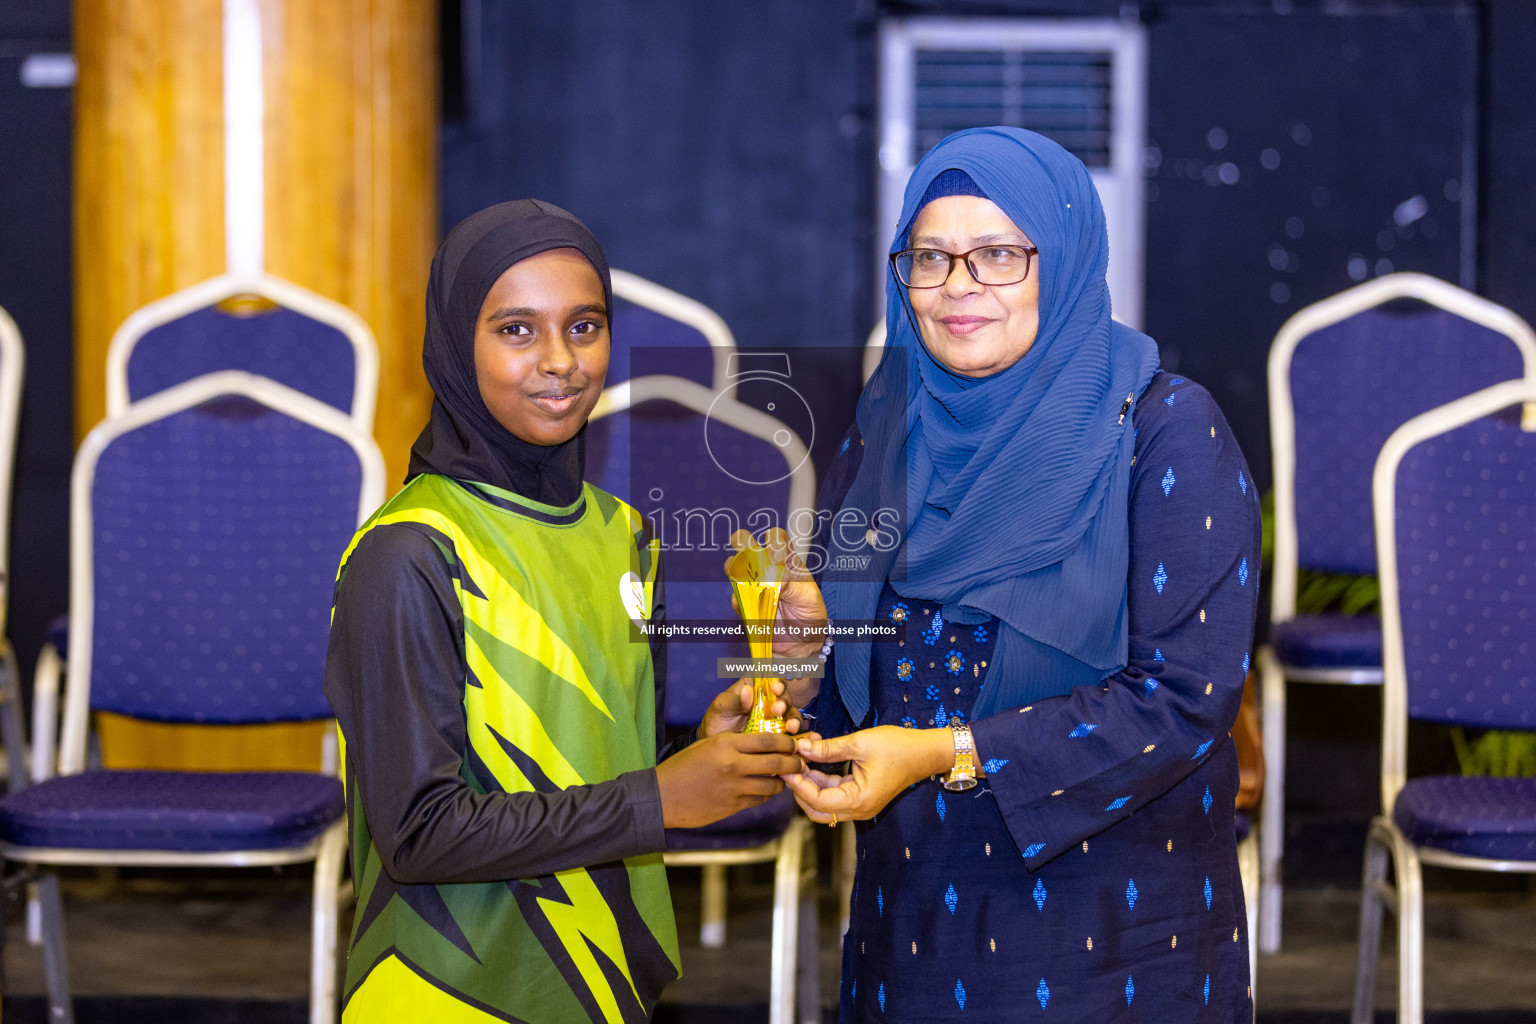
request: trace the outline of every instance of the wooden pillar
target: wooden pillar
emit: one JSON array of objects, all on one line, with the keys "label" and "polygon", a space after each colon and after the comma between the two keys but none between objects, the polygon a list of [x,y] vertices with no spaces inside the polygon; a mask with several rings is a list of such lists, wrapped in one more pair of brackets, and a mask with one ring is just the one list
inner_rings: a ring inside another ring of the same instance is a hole
[{"label": "wooden pillar", "polygon": [[[435,0],[74,0],[77,61],[75,230],[77,438],[105,415],[105,352],[114,330],[135,308],[226,270],[225,25],[227,9],[241,4],[260,21],[261,238],[265,270],[355,309],[373,329],[380,349],[380,388],[375,430],[393,489],[403,477],[410,442],[427,417],[431,398],[420,367],[425,285],[436,240],[437,17]],[[102,716],[101,733],[107,763],[121,767],[314,767],[319,727],[217,728],[153,726]]]}]

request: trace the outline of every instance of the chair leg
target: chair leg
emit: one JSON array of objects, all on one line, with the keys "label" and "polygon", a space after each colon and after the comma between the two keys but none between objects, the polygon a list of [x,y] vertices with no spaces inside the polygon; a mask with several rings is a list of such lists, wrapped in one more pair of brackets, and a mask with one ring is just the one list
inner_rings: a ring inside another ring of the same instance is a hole
[{"label": "chair leg", "polygon": [[1284,808],[1286,685],[1283,671],[1271,649],[1264,648],[1259,651],[1262,694],[1262,738],[1266,767],[1261,809],[1260,843],[1261,849],[1258,947],[1260,952],[1270,954],[1278,952],[1281,944],[1283,847],[1284,839]]},{"label": "chair leg", "polygon": [[332,825],[323,835],[314,868],[312,918],[311,990],[309,1024],[333,1024],[336,1018],[337,987],[336,978],[338,917],[342,867],[346,846],[346,822],[342,820]]},{"label": "chair leg", "polygon": [[804,845],[809,824],[808,820],[797,815],[780,839],[775,871],[769,1014],[769,1024],[793,1024],[795,1008],[795,979],[799,933],[798,922],[801,884],[800,879]]},{"label": "chair leg", "polygon": [[1374,824],[1367,839],[1362,879],[1357,973],[1351,1024],[1373,1024],[1374,998],[1383,912],[1382,888],[1385,884],[1390,847],[1380,839]]},{"label": "chair leg", "polygon": [[74,1020],[68,980],[67,958],[62,909],[57,874],[49,872],[41,875],[38,885],[39,900],[41,909],[45,967],[48,992],[50,1024],[73,1024]]},{"label": "chair leg", "polygon": [[838,834],[838,866],[839,892],[841,911],[840,934],[846,934],[850,925],[852,892],[857,866],[857,828],[851,820],[842,825]]},{"label": "chair leg", "polygon": [[1239,874],[1244,900],[1248,958],[1250,974],[1249,991],[1250,999],[1256,1006],[1256,983],[1259,857],[1258,846],[1258,837],[1253,831],[1238,847]]},{"label": "chair leg", "polygon": [[1421,867],[1417,851],[1406,841],[1400,839],[1394,845],[1394,868],[1397,884],[1397,899],[1399,962],[1399,997],[1398,1024],[1423,1024],[1423,904]]},{"label": "chair leg", "polygon": [[725,945],[726,933],[727,877],[725,864],[707,864],[702,867],[700,945],[705,948],[718,949]]},{"label": "chair leg", "polygon": [[818,888],[817,884],[815,842],[812,828],[805,831],[805,847],[802,851],[802,866],[799,882],[797,991],[799,1024],[819,1024],[820,1018]]},{"label": "chair leg", "polygon": [[7,762],[7,791],[14,792],[28,785],[30,781],[29,760],[20,698],[19,671],[14,652],[8,640],[0,636],[0,665],[3,665],[4,678],[0,685],[0,741],[4,744]]}]

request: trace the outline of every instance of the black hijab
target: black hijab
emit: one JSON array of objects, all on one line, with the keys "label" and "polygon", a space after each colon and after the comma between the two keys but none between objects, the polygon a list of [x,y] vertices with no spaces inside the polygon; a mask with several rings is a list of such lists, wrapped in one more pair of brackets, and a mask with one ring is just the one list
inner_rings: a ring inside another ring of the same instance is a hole
[{"label": "black hijab", "polygon": [[412,447],[407,480],[425,472],[491,485],[558,508],[573,504],[580,497],[584,467],[585,426],[570,440],[554,446],[536,445],[516,437],[494,418],[480,394],[474,364],[474,334],[479,312],[489,289],[510,266],[524,259],[558,248],[575,248],[595,267],[601,279],[611,316],[612,292],[608,263],[601,248],[586,227],[567,211],[540,200],[525,199],[499,204],[476,213],[458,224],[443,242],[433,259],[427,297],[423,365],[434,396],[430,419]]}]

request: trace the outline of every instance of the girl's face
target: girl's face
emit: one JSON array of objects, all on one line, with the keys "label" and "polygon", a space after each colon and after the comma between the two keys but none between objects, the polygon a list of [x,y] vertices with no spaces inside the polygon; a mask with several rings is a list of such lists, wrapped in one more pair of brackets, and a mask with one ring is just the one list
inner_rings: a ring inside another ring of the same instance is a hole
[{"label": "girl's face", "polygon": [[[1039,327],[1039,259],[1034,259],[1028,275],[1015,285],[978,285],[964,261],[956,259],[944,285],[907,290],[916,323],[930,355],[953,372],[978,378],[998,373],[1017,363],[1033,346]],[[949,196],[930,201],[914,219],[908,245],[958,254],[988,245],[1032,245],[1031,239],[991,200],[975,196]]]},{"label": "girl's face", "polygon": [[525,442],[551,447],[574,437],[587,420],[601,393],[610,355],[609,313],[601,280],[594,267],[574,248],[548,250],[514,264],[497,279],[482,304],[475,327],[474,358],[479,390],[489,411],[503,427]]}]

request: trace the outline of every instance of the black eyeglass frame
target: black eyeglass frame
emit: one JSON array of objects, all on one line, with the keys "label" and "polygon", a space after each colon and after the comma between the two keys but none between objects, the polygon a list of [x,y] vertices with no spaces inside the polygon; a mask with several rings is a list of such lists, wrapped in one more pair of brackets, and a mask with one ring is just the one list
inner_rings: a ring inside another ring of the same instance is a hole
[{"label": "black eyeglass frame", "polygon": [[[1037,246],[993,243],[976,247],[963,253],[952,253],[942,250],[927,248],[913,248],[892,253],[888,258],[892,273],[904,287],[924,290],[943,286],[952,274],[956,260],[963,260],[968,272],[975,282],[984,286],[1007,286],[1020,283],[1027,279],[1033,263],[1039,252]],[[1018,249],[1026,254],[1024,273],[1015,281],[1003,282],[982,282],[970,258],[977,251],[998,248]],[[922,286],[914,285],[904,278],[898,264],[899,258],[921,252],[930,252],[944,255],[949,262],[942,279],[935,284]]]}]

